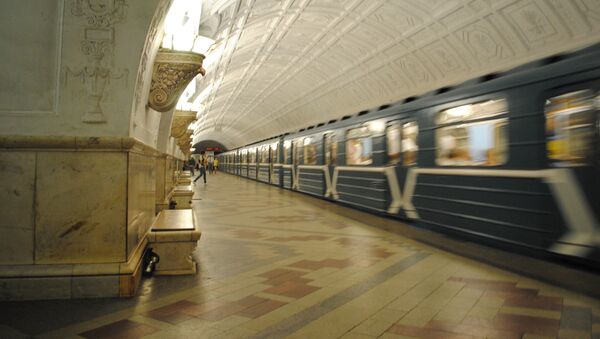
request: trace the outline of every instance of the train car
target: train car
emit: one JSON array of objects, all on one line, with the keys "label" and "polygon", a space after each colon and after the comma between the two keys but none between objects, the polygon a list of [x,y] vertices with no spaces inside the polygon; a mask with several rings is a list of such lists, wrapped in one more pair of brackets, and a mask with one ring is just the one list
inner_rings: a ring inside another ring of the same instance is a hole
[{"label": "train car", "polygon": [[288,140],[282,139],[282,146],[283,144],[282,153],[283,153],[282,162],[280,173],[281,173],[281,187],[291,190],[295,185],[295,176],[294,159],[292,149],[292,141]]},{"label": "train car", "polygon": [[331,141],[331,137],[334,133],[329,131],[314,133],[313,127],[284,141],[291,153],[291,163],[286,167],[287,171],[286,183],[284,187],[300,191],[309,194],[326,198],[331,196],[331,172],[330,168],[331,152],[328,153],[329,157],[324,156],[324,150],[325,136],[329,134],[328,141]]},{"label": "train car", "polygon": [[416,221],[417,225],[438,231],[467,237],[508,248],[544,255],[579,258],[581,263],[597,265],[600,261],[600,124],[600,46],[594,46],[581,51],[537,61],[500,74],[493,74],[377,109],[362,112],[356,116],[284,136],[282,140],[282,187],[295,190],[373,212]]}]

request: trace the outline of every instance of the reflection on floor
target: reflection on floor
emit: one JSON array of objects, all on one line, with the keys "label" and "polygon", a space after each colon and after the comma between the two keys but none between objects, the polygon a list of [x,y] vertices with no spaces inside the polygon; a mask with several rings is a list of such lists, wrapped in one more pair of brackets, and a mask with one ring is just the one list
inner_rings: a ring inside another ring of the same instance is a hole
[{"label": "reflection on floor", "polygon": [[220,173],[209,177],[209,184],[197,183],[193,206],[203,233],[195,256],[199,266],[198,276],[172,277],[156,277],[144,280],[139,297],[125,300],[100,300],[0,303],[0,337],[15,337],[33,335],[51,338],[83,337],[90,338],[116,337],[123,338],[376,338],[600,338],[600,301],[551,286],[468,259],[463,258],[372,227],[343,215],[344,208],[331,207],[329,203],[259,183]]}]

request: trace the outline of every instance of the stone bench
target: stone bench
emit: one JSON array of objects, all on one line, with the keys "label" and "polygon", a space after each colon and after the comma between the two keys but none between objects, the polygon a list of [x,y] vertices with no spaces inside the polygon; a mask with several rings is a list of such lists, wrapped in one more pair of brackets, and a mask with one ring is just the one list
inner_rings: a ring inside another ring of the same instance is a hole
[{"label": "stone bench", "polygon": [[164,210],[160,212],[152,225],[149,235],[149,245],[160,258],[155,270],[155,275],[173,275],[196,274],[196,265],[192,257],[194,251],[201,236],[201,233],[196,226],[195,220],[191,209],[185,209],[183,210]]},{"label": "stone bench", "polygon": [[182,171],[177,178],[177,184],[180,185],[190,185],[191,183],[192,178],[191,173],[190,171]]},{"label": "stone bench", "polygon": [[176,204],[175,209],[191,209],[191,202],[193,194],[193,190],[192,185],[188,184],[186,185],[179,185],[174,187],[170,200],[175,202]]}]

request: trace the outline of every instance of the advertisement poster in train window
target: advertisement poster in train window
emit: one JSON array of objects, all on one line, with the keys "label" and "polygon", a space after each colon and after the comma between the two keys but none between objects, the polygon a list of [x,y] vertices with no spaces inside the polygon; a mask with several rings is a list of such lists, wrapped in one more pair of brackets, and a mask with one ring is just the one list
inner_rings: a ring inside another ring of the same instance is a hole
[{"label": "advertisement poster in train window", "polygon": [[306,165],[316,165],[317,163],[317,146],[315,142],[312,137],[308,137],[303,139],[303,146],[304,156],[303,163]]},{"label": "advertisement poster in train window", "polygon": [[547,99],[545,105],[547,147],[548,159],[555,162],[558,165],[582,165],[590,163],[594,153],[594,140],[596,136],[595,126],[597,122],[599,96],[591,90],[586,89],[567,93]]},{"label": "advertisement poster in train window", "polygon": [[300,151],[299,149],[301,144],[301,140],[294,140],[293,143],[292,151],[292,155],[293,165],[298,165],[299,163],[299,159]]},{"label": "advertisement poster in train window", "polygon": [[284,146],[283,150],[284,154],[283,155],[284,157],[283,162],[284,164],[288,164],[290,163],[291,149],[291,142],[289,141],[285,141],[283,145]]},{"label": "advertisement poster in train window", "polygon": [[328,165],[335,165],[337,161],[337,141],[334,133],[327,133],[324,138],[325,160],[325,164]]},{"label": "advertisement poster in train window", "polygon": [[271,152],[272,160],[271,162],[275,164],[279,164],[280,162],[280,152],[279,143],[274,143],[276,144],[271,145]]},{"label": "advertisement poster in train window", "polygon": [[401,125],[397,122],[393,122],[388,125],[386,133],[386,143],[388,159],[388,164],[397,164],[400,162],[401,152]]},{"label": "advertisement poster in train window", "polygon": [[367,165],[372,164],[372,141],[368,127],[364,126],[352,129],[347,131],[346,140],[346,163],[349,165]]},{"label": "advertisement poster in train window", "polygon": [[402,154],[403,162],[404,166],[411,166],[416,165],[417,161],[418,145],[417,143],[418,139],[418,127],[417,123],[413,121],[402,124]]},{"label": "advertisement poster in train window", "polygon": [[266,146],[261,146],[260,151],[261,156],[260,161],[262,163],[268,163],[269,161],[269,146],[265,145]]}]

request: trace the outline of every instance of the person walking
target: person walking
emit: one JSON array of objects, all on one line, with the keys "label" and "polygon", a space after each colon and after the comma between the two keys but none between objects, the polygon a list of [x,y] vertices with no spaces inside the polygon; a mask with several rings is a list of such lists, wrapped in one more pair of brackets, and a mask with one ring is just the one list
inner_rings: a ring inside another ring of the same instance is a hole
[{"label": "person walking", "polygon": [[215,158],[213,163],[214,169],[214,170],[215,175],[218,171],[218,168],[219,160],[216,158]]},{"label": "person walking", "polygon": [[206,178],[206,160],[203,156],[199,161],[197,165],[197,169],[199,170],[199,176],[194,179],[194,183],[201,177],[203,177],[205,185],[207,183]]}]

